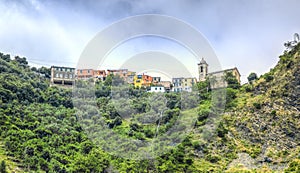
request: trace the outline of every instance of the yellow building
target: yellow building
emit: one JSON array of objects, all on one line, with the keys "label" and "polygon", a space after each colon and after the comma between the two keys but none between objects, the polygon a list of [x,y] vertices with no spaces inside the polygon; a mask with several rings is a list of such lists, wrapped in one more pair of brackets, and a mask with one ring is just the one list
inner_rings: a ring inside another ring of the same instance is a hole
[{"label": "yellow building", "polygon": [[135,75],[134,78],[134,86],[137,88],[146,87],[150,87],[153,79],[151,76],[147,75]]},{"label": "yellow building", "polygon": [[142,76],[143,75],[135,75],[134,78],[134,87],[139,88],[143,87],[142,86],[143,81]]}]

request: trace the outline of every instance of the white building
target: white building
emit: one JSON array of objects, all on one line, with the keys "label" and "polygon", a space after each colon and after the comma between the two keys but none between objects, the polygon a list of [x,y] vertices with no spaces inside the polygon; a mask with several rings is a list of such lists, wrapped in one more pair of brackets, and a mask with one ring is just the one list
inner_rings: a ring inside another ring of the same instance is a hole
[{"label": "white building", "polygon": [[165,87],[161,86],[151,86],[149,91],[147,92],[165,92]]}]

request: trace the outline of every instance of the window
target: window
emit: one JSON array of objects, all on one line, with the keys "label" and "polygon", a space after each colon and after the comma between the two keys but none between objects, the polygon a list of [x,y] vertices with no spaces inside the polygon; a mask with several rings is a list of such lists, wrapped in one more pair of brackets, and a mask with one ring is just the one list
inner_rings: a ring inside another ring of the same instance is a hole
[{"label": "window", "polygon": [[87,73],[90,73],[90,71],[89,69]]},{"label": "window", "polygon": [[82,70],[80,70],[80,74],[82,74]]},{"label": "window", "polygon": [[60,78],[63,78],[63,74],[61,72],[60,74]]},{"label": "window", "polygon": [[56,72],[56,78],[60,77],[59,76],[58,72],[57,74]]},{"label": "window", "polygon": [[200,72],[203,72],[203,66],[200,67]]},{"label": "window", "polygon": [[157,90],[156,86],[155,89],[156,90]]},{"label": "window", "polygon": [[162,90],[161,86],[160,89],[161,90]]}]

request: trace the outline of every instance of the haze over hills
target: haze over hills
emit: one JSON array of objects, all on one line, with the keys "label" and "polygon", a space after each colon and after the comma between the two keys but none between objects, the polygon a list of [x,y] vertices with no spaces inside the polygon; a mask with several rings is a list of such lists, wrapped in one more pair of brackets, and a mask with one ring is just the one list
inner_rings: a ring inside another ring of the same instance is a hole
[{"label": "haze over hills", "polygon": [[[226,111],[220,115],[221,120],[214,132],[208,138],[203,132],[205,124],[209,121],[210,116],[216,114],[212,109],[212,92],[209,88],[209,81],[199,82],[197,90],[201,99],[197,104],[197,109],[190,109],[185,112],[181,110],[180,101],[181,97],[180,93],[164,93],[165,100],[161,99],[155,100],[158,105],[163,101],[167,101],[167,111],[163,114],[162,123],[157,132],[157,121],[145,125],[139,122],[140,118],[156,114],[148,98],[155,95],[142,89],[128,88],[132,102],[122,105],[115,105],[111,99],[111,80],[96,83],[95,90],[98,112],[102,115],[108,128],[126,138],[147,141],[153,140],[157,135],[162,134],[174,125],[181,111],[188,117],[191,110],[197,112],[197,120],[191,133],[179,144],[166,153],[150,160],[132,160],[115,156],[96,145],[91,141],[82,125],[78,123],[77,109],[73,104],[71,88],[49,87],[49,69],[44,67],[39,69],[29,67],[25,58],[16,57],[12,58],[8,55],[0,54],[0,130],[1,134],[0,143],[0,172],[5,169],[9,172],[147,172],[278,172],[300,172],[300,119],[299,115],[300,107],[300,43],[290,50],[281,55],[277,65],[267,73],[258,78],[252,78],[251,83],[241,86],[229,75],[225,76],[228,83],[226,90]],[[132,108],[136,111],[130,113],[132,117],[129,121],[121,116],[115,107],[121,107],[124,112]],[[97,130],[97,117],[91,117],[90,129]],[[93,112],[93,108],[87,110]]]}]

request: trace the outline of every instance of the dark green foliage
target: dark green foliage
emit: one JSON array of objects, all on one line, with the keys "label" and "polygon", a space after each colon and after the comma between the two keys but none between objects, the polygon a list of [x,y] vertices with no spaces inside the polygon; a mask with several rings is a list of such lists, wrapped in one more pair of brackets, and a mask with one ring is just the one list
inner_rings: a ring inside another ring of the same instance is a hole
[{"label": "dark green foliage", "polygon": [[199,92],[200,100],[208,100],[210,96],[210,92],[208,91],[210,91],[209,80],[204,80],[206,81],[201,81],[197,83],[197,87]]},{"label": "dark green foliage", "polygon": [[271,115],[276,115],[276,110],[272,110],[271,113]]},{"label": "dark green foliage", "polygon": [[225,76],[225,81],[226,81],[228,86],[226,87],[234,89],[238,89],[240,88],[240,84],[236,78],[235,78],[231,72],[227,72]]},{"label": "dark green foliage", "polygon": [[228,132],[228,130],[225,126],[223,122],[220,122],[217,129],[217,136],[218,136],[222,138],[226,137],[225,136]]},{"label": "dark green foliage", "polygon": [[263,78],[267,81],[265,82],[269,82],[273,80],[274,79],[273,75],[272,75],[268,73],[267,72],[264,76],[263,74]]},{"label": "dark green foliage", "polygon": [[7,173],[6,163],[3,159],[0,164],[0,173]]},{"label": "dark green foliage", "polygon": [[256,102],[254,102],[253,105],[256,109],[261,109],[261,104]]},{"label": "dark green foliage", "polygon": [[9,54],[5,55],[4,54],[0,52],[0,58],[7,62],[10,62],[11,60],[11,59]]},{"label": "dark green foliage", "polygon": [[243,86],[246,92],[252,92],[253,90],[253,86],[249,84],[246,84]]},{"label": "dark green foliage", "polygon": [[226,91],[226,108],[231,108],[235,106],[235,101],[234,103],[236,96],[237,98],[237,93],[238,91],[234,89],[230,88],[227,88]]},{"label": "dark green foliage", "polygon": [[252,72],[252,74],[251,72],[247,78],[249,83],[251,83],[257,79],[257,74]]}]

